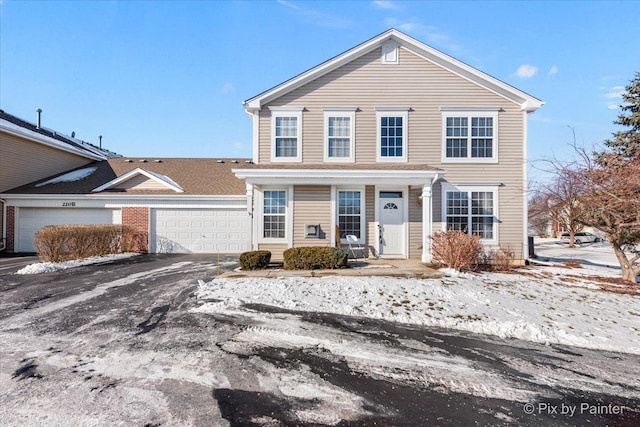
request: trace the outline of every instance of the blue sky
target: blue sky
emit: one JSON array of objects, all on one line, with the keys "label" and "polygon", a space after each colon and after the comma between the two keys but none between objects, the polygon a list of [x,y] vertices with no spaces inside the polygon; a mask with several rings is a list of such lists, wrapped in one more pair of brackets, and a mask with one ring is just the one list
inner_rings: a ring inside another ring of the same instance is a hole
[{"label": "blue sky", "polygon": [[105,147],[128,156],[189,157],[251,157],[251,123],[240,102],[393,27],[545,101],[546,105],[530,117],[529,159],[568,155],[574,127],[578,142],[590,144],[607,139],[616,128],[612,123],[618,113],[619,94],[640,68],[640,2],[478,2],[356,1],[352,2],[248,1],[180,1],[30,1],[0,0],[0,109],[34,122],[36,108],[43,108],[43,126],[96,143],[100,134]]}]

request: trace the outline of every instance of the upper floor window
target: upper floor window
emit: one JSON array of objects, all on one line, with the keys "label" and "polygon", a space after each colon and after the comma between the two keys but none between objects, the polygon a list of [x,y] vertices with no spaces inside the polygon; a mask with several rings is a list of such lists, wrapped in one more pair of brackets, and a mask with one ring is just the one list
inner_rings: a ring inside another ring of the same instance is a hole
[{"label": "upper floor window", "polygon": [[486,111],[476,112],[451,111],[443,113],[443,162],[466,161],[478,162],[489,161],[493,162],[497,161],[497,112]]},{"label": "upper floor window", "polygon": [[377,135],[378,142],[377,147],[377,161],[407,162],[407,153],[408,149],[407,145],[408,123],[408,108],[405,109],[400,109],[390,110],[386,109],[377,111],[377,126],[378,128]]},{"label": "upper floor window", "polygon": [[302,108],[270,107],[272,114],[272,132],[271,155],[271,161],[278,162],[300,162],[302,158]]},{"label": "upper floor window", "polygon": [[355,132],[355,107],[351,111],[325,110],[325,150],[324,160],[330,162],[353,162],[355,158],[354,136]]}]

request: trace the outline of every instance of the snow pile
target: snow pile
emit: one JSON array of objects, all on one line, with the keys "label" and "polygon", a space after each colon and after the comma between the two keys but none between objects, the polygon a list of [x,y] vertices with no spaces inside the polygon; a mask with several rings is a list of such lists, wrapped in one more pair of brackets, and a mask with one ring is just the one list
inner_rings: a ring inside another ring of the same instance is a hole
[{"label": "snow pile", "polygon": [[123,253],[121,254],[117,254],[102,256],[56,263],[48,262],[43,262],[30,264],[19,270],[14,274],[33,274],[48,273],[72,268],[87,265],[103,263],[139,255],[136,253]]},{"label": "snow pile", "polygon": [[601,291],[600,285],[588,279],[589,275],[609,275],[616,274],[594,268],[584,269],[570,269],[555,267],[541,267],[527,271],[527,275],[494,273],[472,274],[452,274],[441,279],[411,279],[384,277],[345,277],[335,276],[319,278],[304,277],[216,279],[207,283],[201,282],[196,296],[204,303],[196,311],[207,313],[218,313],[236,309],[247,303],[265,304],[292,310],[326,312],[430,326],[435,326],[545,343],[554,343],[640,354],[640,296]]},{"label": "snow pile", "polygon": [[91,175],[97,170],[96,166],[89,167],[80,169],[73,171],[67,173],[43,182],[36,184],[35,187],[40,187],[51,184],[66,182],[73,182],[81,180]]}]

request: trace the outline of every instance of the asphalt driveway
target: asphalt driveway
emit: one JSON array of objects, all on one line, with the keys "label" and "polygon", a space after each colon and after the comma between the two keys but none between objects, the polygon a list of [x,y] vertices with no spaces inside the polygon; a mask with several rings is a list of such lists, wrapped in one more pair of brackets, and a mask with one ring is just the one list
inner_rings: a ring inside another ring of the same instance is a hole
[{"label": "asphalt driveway", "polygon": [[[192,309],[200,304],[193,295],[199,280],[209,280],[218,274],[218,268],[233,269],[236,259],[194,255],[148,255],[35,276],[14,276],[8,268],[0,271],[0,425],[86,426],[283,426],[339,425],[343,426],[466,425],[640,425],[640,387],[637,382],[640,356],[543,345],[458,332],[405,326],[386,322],[317,313],[299,313],[253,305],[225,315],[196,314]],[[572,413],[561,413],[566,408],[575,409]]]}]

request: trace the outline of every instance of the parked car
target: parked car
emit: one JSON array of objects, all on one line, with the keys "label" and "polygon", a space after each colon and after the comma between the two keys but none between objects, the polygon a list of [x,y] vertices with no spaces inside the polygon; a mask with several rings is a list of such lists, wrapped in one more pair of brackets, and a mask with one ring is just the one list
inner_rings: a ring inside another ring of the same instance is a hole
[{"label": "parked car", "polygon": [[[577,232],[574,236],[574,242],[578,244],[587,243],[591,243],[600,241],[600,238],[593,234],[588,232]],[[561,236],[562,239],[570,239],[570,234],[565,232]]]}]

